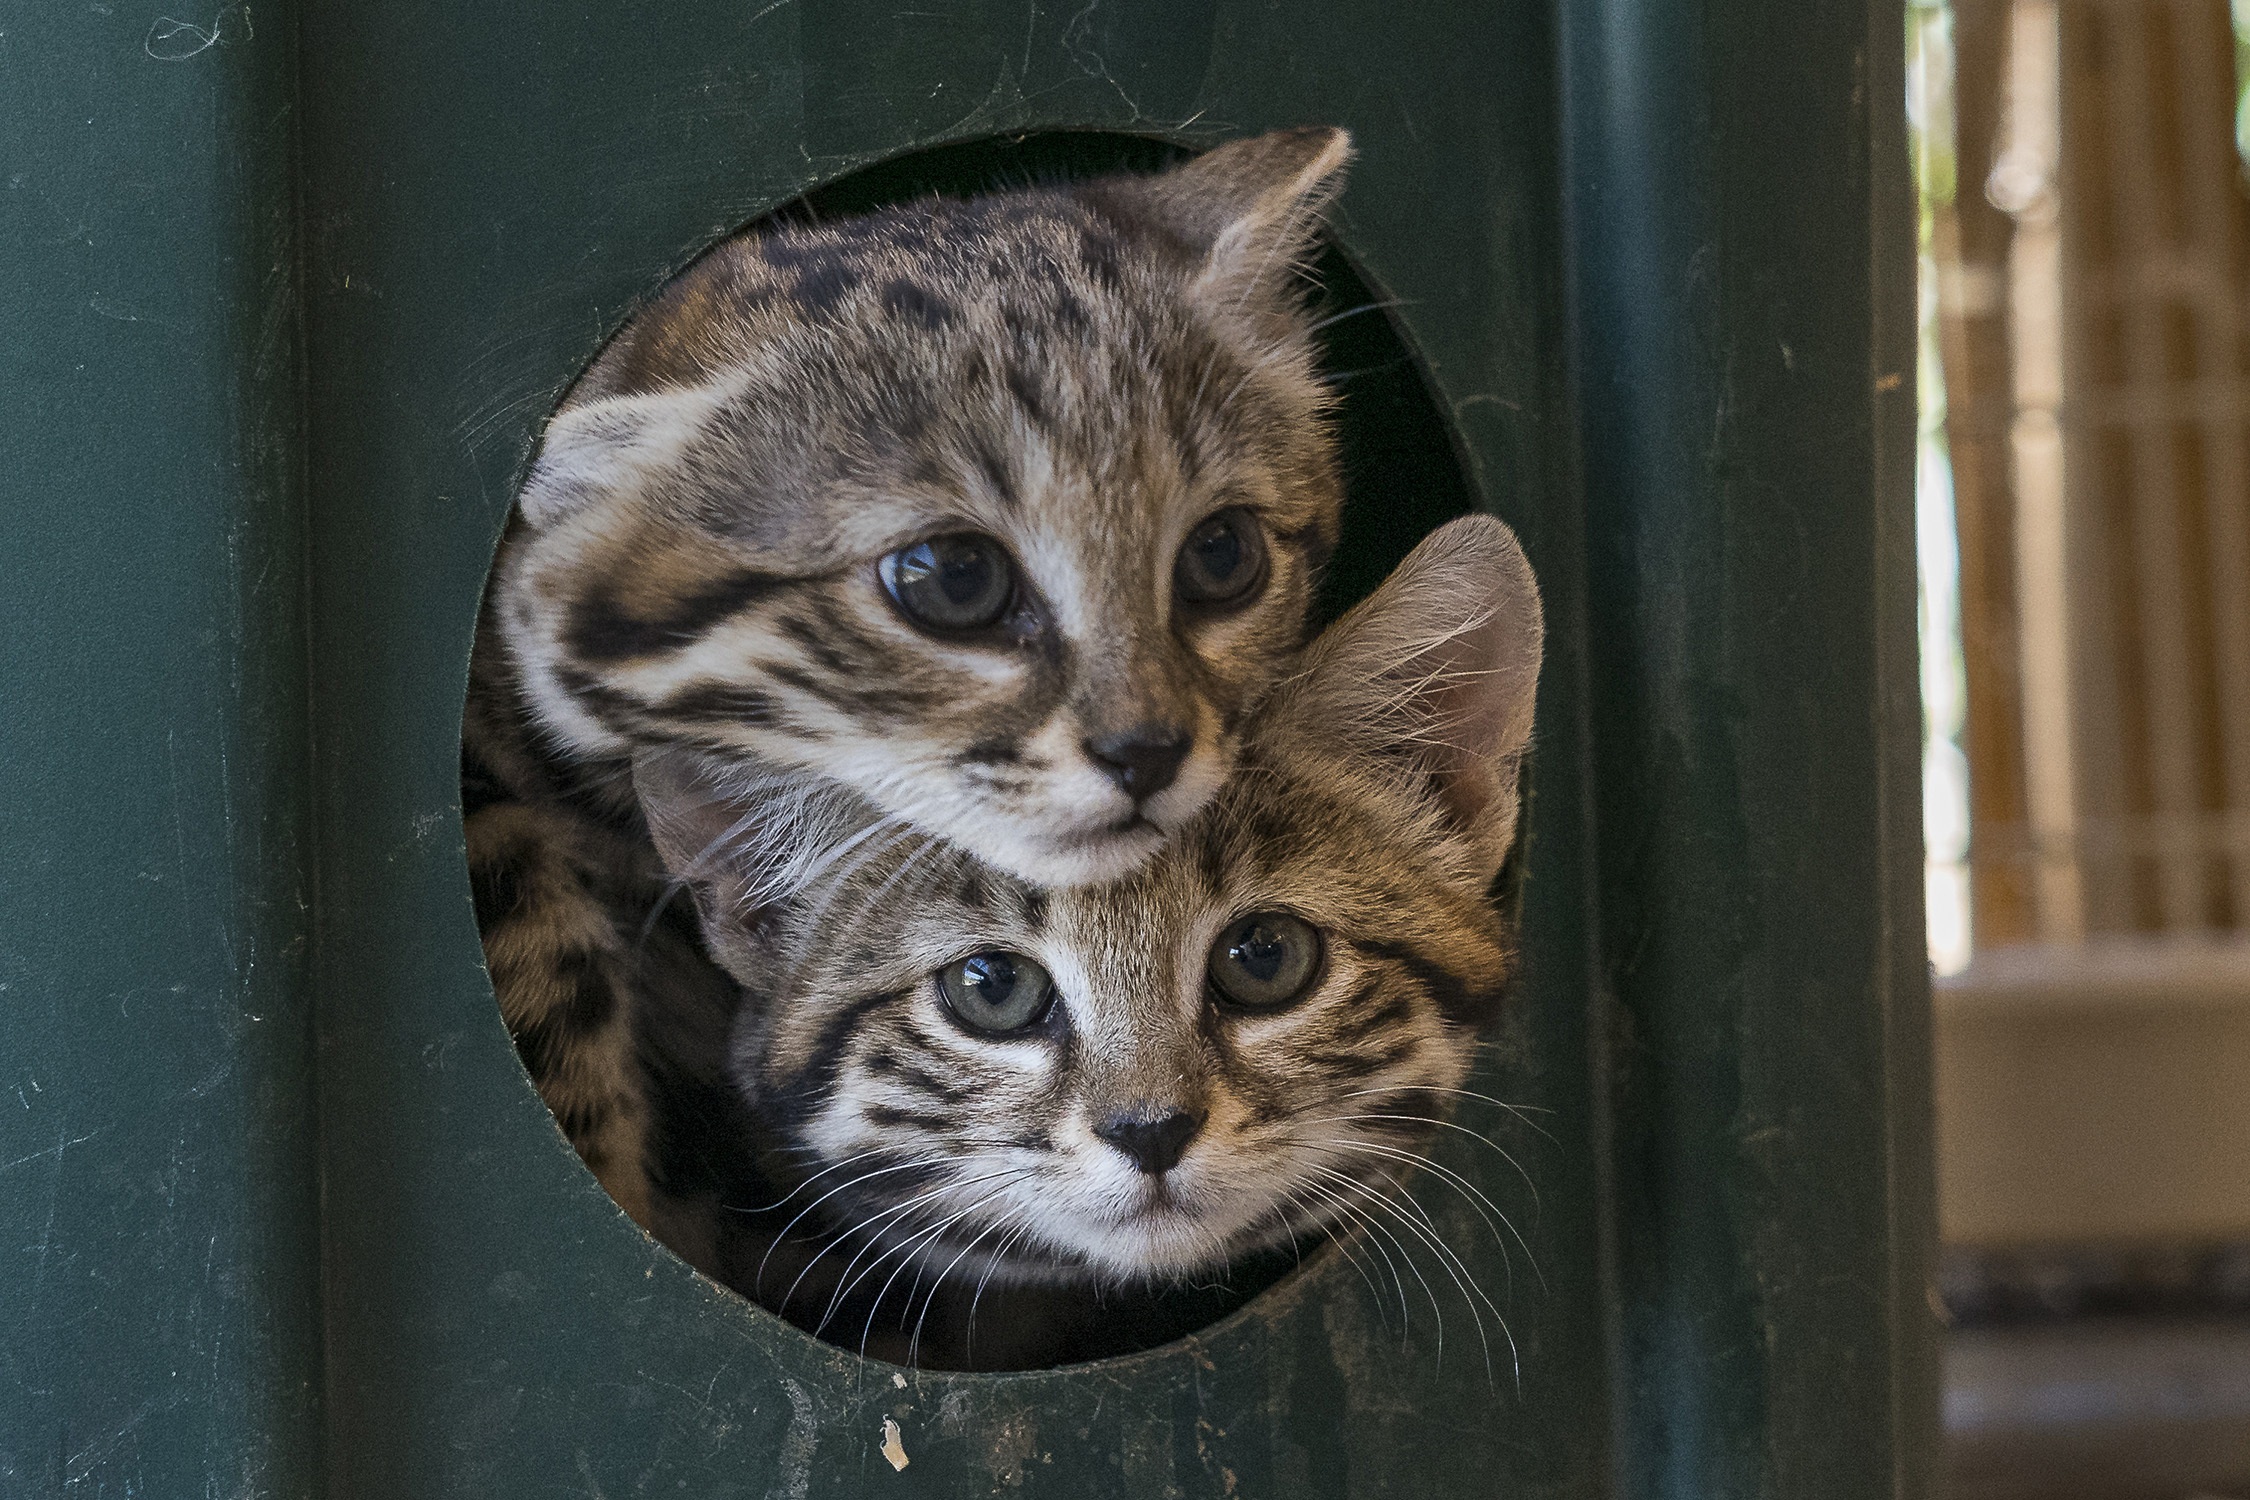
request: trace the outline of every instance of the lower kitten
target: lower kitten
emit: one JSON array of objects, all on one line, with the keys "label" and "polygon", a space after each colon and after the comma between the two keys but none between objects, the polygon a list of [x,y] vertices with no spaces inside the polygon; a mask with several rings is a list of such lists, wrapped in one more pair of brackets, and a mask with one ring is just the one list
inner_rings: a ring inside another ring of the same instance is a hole
[{"label": "lower kitten", "polygon": [[[1514,953],[1488,892],[1516,833],[1518,766],[1529,739],[1543,629],[1536,587],[1516,539],[1498,520],[1471,516],[1428,537],[1378,592],[1324,634],[1255,715],[1230,785],[1144,869],[1108,885],[1049,891],[998,873],[956,848],[910,832],[866,838],[876,814],[829,785],[730,790],[730,775],[677,749],[642,752],[634,776],[662,857],[695,894],[708,944],[745,990],[725,1066],[734,1096],[684,1052],[670,1084],[651,1089],[666,1120],[689,1121],[723,1205],[705,1252],[719,1277],[797,1322],[889,1357],[940,1367],[1049,1363],[1101,1352],[1123,1313],[1093,1315],[1094,1297],[1201,1276],[1359,1220],[1399,1227],[1395,1190],[1469,1074],[1477,1031],[1502,1002]],[[747,906],[777,849],[818,872],[801,896],[777,906]],[[982,1289],[982,1340],[969,1323]]]}]

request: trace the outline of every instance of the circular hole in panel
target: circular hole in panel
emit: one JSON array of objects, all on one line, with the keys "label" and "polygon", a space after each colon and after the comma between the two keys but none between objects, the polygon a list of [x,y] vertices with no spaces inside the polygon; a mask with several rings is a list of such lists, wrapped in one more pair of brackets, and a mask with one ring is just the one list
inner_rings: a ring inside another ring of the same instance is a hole
[{"label": "circular hole in panel", "polygon": [[[1152,1349],[1215,1323],[1290,1272],[1311,1245],[1274,1248],[1213,1271],[1116,1278],[1099,1287],[1025,1287],[986,1257],[1025,1225],[1004,1218],[970,1241],[938,1228],[947,1252],[924,1259],[823,1247],[847,1215],[929,1230],[937,1204],[974,1213],[973,1200],[926,1187],[933,1169],[925,1154],[819,1161],[791,1191],[755,1182],[748,1166],[766,1135],[756,1109],[711,1066],[639,1076],[620,1070],[631,1056],[724,1057],[730,1028],[761,1023],[734,1017],[733,987],[705,952],[696,903],[664,879],[626,777],[559,779],[527,726],[526,696],[566,715],[600,708],[599,690],[551,672],[526,689],[509,686],[508,653],[496,647],[508,594],[497,584],[487,602],[468,707],[463,792],[478,922],[517,1052],[589,1166],[638,1222],[700,1269],[827,1340],[890,1359],[956,1368],[1031,1369]],[[1458,448],[1382,296],[1334,242],[1324,242],[1305,270],[1323,377],[1341,400],[1334,417],[1347,498],[1340,539],[1313,613],[1324,624],[1371,590],[1429,529],[1473,507]],[[1052,133],[932,149],[881,163],[811,192],[752,225],[827,223],[934,194],[951,196],[1173,165],[1192,154],[1162,141],[1103,133]],[[558,624],[589,655],[647,653],[660,638],[695,632],[774,587],[770,580],[639,555],[627,583]],[[914,1056],[887,1056],[884,1110],[928,1114],[924,1139],[969,1143],[1020,1123],[975,1120],[979,1092],[969,1081],[932,1076]],[[597,491],[645,446],[674,442],[692,414],[641,415],[632,441],[597,451],[572,482]],[[848,1045],[873,997],[855,996],[801,1035],[809,1078]],[[787,713],[769,692],[711,694],[710,713]],[[975,1341],[914,1342],[927,1312],[950,1329],[973,1317]],[[635,987],[666,996],[662,1019],[634,1018],[621,997]],[[838,917],[834,943],[882,946],[887,934]],[[654,1078],[645,1110],[612,1085],[633,1076]],[[1161,1122],[1135,1121],[1134,1150],[1161,1150]],[[656,1162],[663,1187],[643,1194],[634,1160]],[[594,571],[587,598],[624,576],[613,561]],[[886,833],[863,833],[857,856],[879,861]],[[505,569],[523,526],[512,524],[497,567]],[[608,545],[597,527],[585,533],[590,552]]]}]

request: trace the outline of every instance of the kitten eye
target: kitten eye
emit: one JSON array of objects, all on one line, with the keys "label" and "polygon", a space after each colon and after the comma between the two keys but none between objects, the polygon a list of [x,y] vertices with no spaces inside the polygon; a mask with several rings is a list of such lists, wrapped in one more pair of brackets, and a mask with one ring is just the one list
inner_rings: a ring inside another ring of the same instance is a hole
[{"label": "kitten eye", "polygon": [[1208,978],[1225,999],[1240,1007],[1272,1010],[1299,999],[1317,973],[1323,946],[1318,930],[1300,918],[1284,912],[1270,911],[1242,917],[1222,932],[1209,953]]},{"label": "kitten eye", "polygon": [[1231,603],[1246,597],[1264,577],[1266,552],[1262,529],[1251,511],[1237,507],[1215,512],[1191,531],[1177,555],[1174,572],[1175,592],[1183,602],[1200,605]]},{"label": "kitten eye", "polygon": [[1002,952],[986,952],[958,961],[940,972],[937,979],[946,1005],[968,1026],[982,1032],[1002,1034],[1025,1030],[1045,1018],[1055,1002],[1052,978],[1039,964],[1024,956]]},{"label": "kitten eye", "polygon": [[887,591],[910,620],[927,628],[942,631],[966,631],[991,626],[1004,615],[1015,593],[1014,568],[1004,548],[991,536],[962,532],[933,537],[883,557],[877,571]]}]

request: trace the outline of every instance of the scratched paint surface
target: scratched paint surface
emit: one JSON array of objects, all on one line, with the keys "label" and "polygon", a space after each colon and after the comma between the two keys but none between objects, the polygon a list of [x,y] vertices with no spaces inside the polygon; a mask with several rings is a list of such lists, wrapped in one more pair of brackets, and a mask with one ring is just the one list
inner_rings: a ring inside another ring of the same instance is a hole
[{"label": "scratched paint surface", "polygon": [[154,6],[10,7],[0,25],[0,442],[0,989],[0,1496],[302,1494],[314,1480],[318,1377],[314,1151],[303,841],[307,804],[301,514],[296,493],[285,27],[231,8],[159,20]]},{"label": "scratched paint surface", "polygon": [[[103,1],[0,17],[0,138],[35,148],[0,165],[0,1487],[0,1496],[694,1497],[1815,1495],[1840,1500],[1914,1493],[1928,1430],[1919,1358],[1913,986],[1870,955],[1913,949],[1911,794],[1871,792],[1886,764],[1912,784],[1911,535],[1876,523],[1865,373],[1884,356],[1865,250],[1869,93],[1895,113],[1895,15],[1816,7],[1235,0],[650,0],[582,5],[343,0],[191,10]],[[632,303],[711,239],[784,200],[911,149],[1056,129],[1140,132],[1188,144],[1315,120],[1351,126],[1363,151],[1337,224],[1413,350],[1476,501],[1516,524],[1541,575],[1552,625],[1523,909],[1528,972],[1484,1079],[1540,1122],[1499,1134],[1538,1186],[1462,1140],[1440,1154],[1518,1219],[1539,1271],[1502,1255],[1461,1203],[1429,1205],[1509,1322],[1489,1378],[1462,1296],[1430,1258],[1419,1277],[1328,1254],[1198,1339],[1099,1367],[994,1377],[916,1376],[812,1342],[696,1278],[618,1215],[567,1150],[514,1060],[481,969],[462,864],[455,761],[468,641],[489,552],[542,414]],[[1787,55],[1810,83],[1792,93],[1709,68],[1643,12],[1734,27],[1718,56]],[[1759,169],[1704,182],[1727,109],[1781,110]],[[1734,220],[1702,237],[1657,213],[1669,183]],[[1743,354],[1776,330],[1810,350],[1785,377]],[[1670,177],[1633,153],[1651,140],[1690,144]],[[1666,92],[1631,72],[1651,59],[1687,70]]]}]

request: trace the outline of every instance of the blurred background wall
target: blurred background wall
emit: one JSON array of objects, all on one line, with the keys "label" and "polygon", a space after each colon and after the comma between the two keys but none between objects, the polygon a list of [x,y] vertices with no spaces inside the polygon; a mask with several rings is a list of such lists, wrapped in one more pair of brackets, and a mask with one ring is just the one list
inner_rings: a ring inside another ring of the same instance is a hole
[{"label": "blurred background wall", "polygon": [[1952,1324],[1947,1421],[1957,1497],[2250,1495],[2250,190],[2249,2],[2220,0],[1957,0],[1910,7],[1910,107],[1923,205],[1921,542],[1930,943],[1936,969],[1942,1297]]}]

